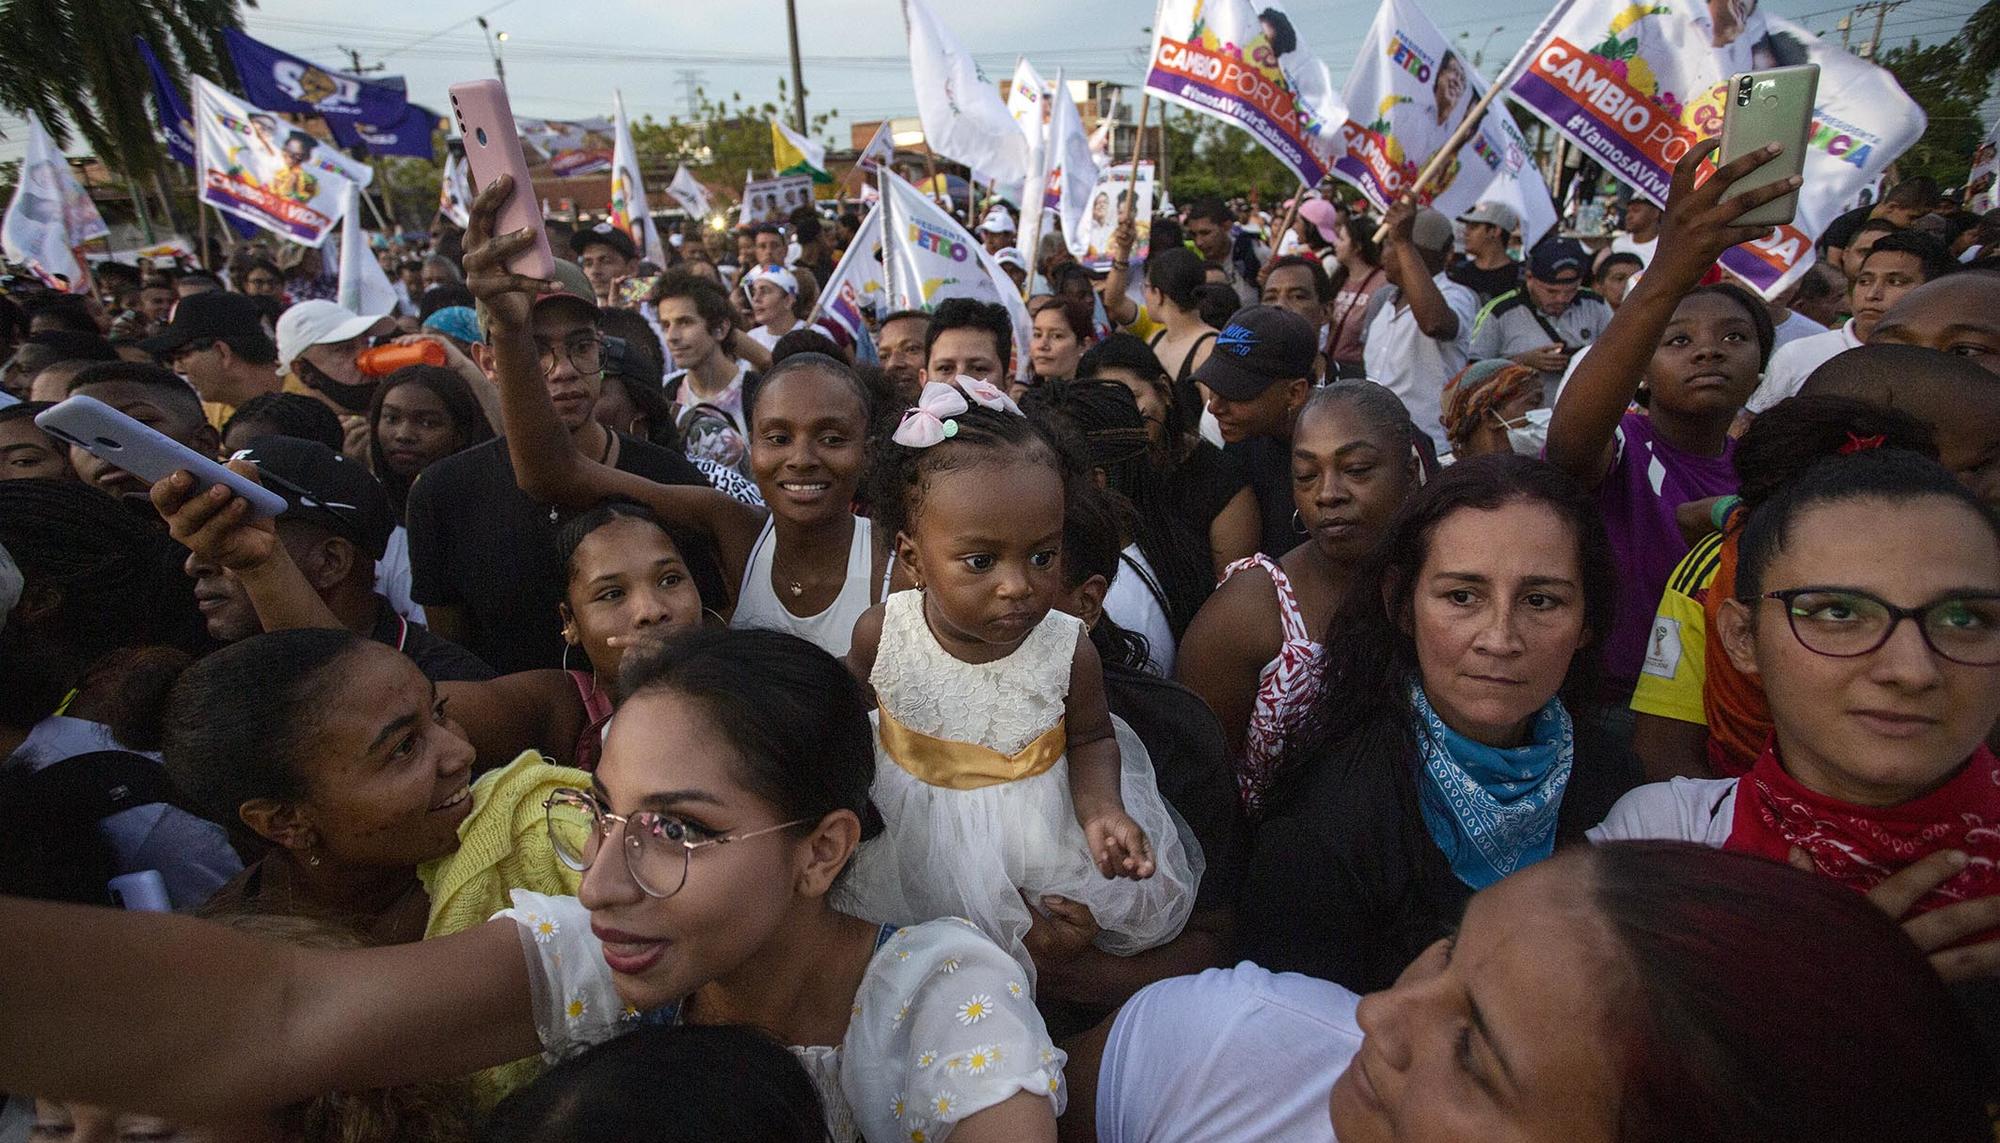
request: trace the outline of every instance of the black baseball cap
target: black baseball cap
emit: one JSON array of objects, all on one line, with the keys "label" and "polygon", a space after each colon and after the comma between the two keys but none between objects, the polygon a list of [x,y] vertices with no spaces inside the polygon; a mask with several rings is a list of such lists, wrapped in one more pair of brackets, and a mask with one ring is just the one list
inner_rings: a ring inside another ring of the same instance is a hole
[{"label": "black baseball cap", "polygon": [[274,435],[255,438],[235,456],[255,463],[265,486],[285,498],[288,507],[282,518],[308,520],[348,539],[373,559],[381,560],[397,523],[386,490],[366,467],[316,441]]},{"label": "black baseball cap", "polygon": [[169,353],[195,341],[219,339],[253,333],[268,337],[262,324],[262,311],[254,298],[238,293],[213,290],[182,298],[174,309],[170,322],[160,334],[139,342],[140,349],[156,355]]},{"label": "black baseball cap", "polygon": [[1554,281],[1557,276],[1567,272],[1575,272],[1580,279],[1588,274],[1589,257],[1580,243],[1573,239],[1551,235],[1536,245],[1530,253],[1528,261],[1528,274],[1542,281]]},{"label": "black baseball cap", "polygon": [[1311,377],[1318,340],[1313,325],[1288,309],[1270,305],[1254,305],[1238,310],[1216,339],[1212,353],[1196,371],[1193,378],[1227,400],[1244,401],[1256,398],[1275,383]]},{"label": "black baseball cap", "polygon": [[572,234],[569,243],[573,253],[580,256],[589,245],[603,245],[611,247],[627,260],[636,258],[638,254],[635,243],[625,231],[606,222],[587,229],[578,230]]}]

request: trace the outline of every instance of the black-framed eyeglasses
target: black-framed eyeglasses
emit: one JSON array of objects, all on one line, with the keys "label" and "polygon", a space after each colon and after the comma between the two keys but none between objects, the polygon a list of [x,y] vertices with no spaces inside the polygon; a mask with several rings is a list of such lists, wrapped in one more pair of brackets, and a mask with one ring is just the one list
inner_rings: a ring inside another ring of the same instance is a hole
[{"label": "black-framed eyeglasses", "polygon": [[559,357],[566,358],[578,373],[585,376],[599,372],[603,368],[605,343],[601,338],[594,336],[573,338],[559,346],[537,342],[538,360],[544,375],[554,371]]},{"label": "black-framed eyeglasses", "polygon": [[2000,592],[1976,592],[1957,595],[1916,607],[1900,607],[1859,589],[1809,586],[1769,592],[1743,602],[1753,604],[1760,598],[1781,602],[1794,636],[1807,649],[1833,658],[1854,658],[1879,650],[1904,620],[1913,620],[1929,650],[1948,661],[1969,666],[2000,666]]},{"label": "black-framed eyeglasses", "polygon": [[622,816],[606,811],[593,794],[582,790],[563,788],[554,790],[544,802],[550,838],[559,860],[574,871],[585,872],[592,865],[614,825],[623,825],[626,866],[636,885],[649,896],[660,899],[671,898],[684,887],[692,854],[699,849],[762,836],[807,823],[815,819],[803,818],[745,832],[695,839],[692,826],[674,816],[648,811]]}]

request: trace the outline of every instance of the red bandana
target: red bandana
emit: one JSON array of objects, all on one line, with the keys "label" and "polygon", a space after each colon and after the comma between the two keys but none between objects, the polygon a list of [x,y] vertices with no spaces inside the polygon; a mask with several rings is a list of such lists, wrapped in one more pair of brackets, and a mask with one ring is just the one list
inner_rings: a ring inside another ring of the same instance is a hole
[{"label": "red bandana", "polygon": [[1890,808],[1860,807],[1808,790],[1780,766],[1774,746],[1767,747],[1751,771],[1739,780],[1731,834],[1723,848],[1786,862],[1794,845],[1810,854],[1819,872],[1866,893],[1891,874],[1935,851],[1958,848],[1972,859],[1965,869],[1920,899],[1915,911],[1926,911],[1961,901],[2000,894],[2000,761],[1983,743],[1951,781],[1923,798]]}]

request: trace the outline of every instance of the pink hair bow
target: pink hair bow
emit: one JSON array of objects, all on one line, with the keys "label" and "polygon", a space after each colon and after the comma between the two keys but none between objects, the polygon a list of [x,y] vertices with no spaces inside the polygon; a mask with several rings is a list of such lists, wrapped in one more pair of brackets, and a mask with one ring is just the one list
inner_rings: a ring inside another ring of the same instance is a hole
[{"label": "pink hair bow", "polygon": [[1024,415],[1014,400],[1002,389],[987,381],[962,374],[955,378],[956,383],[968,399],[994,411],[1009,413],[1018,416]]},{"label": "pink hair bow", "polygon": [[953,417],[965,413],[969,407],[964,395],[950,385],[933,381],[925,384],[916,406],[908,410],[892,436],[895,443],[912,448],[929,448],[957,434],[958,426]]}]

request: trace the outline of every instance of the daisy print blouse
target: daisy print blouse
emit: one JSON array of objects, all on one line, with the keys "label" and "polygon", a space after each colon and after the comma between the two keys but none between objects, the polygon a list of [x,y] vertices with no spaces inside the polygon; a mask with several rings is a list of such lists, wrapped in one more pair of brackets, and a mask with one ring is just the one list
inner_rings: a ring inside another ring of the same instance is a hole
[{"label": "daisy print blouse", "polygon": [[[954,1123],[1024,1091],[1046,1095],[1059,1115],[1066,1097],[1061,1076],[1065,1055],[1053,1046],[1018,964],[967,921],[951,918],[885,931],[857,992],[848,1028],[842,1044],[791,1048],[819,1087],[832,1137],[839,1143],[935,1143],[948,1137]],[[516,921],[530,970],[534,1012],[545,1058],[553,1061],[614,1036],[641,1019],[674,1017],[673,1013],[640,1014],[622,1005],[589,923],[589,911],[576,899],[514,890],[514,907],[499,914]]]}]

